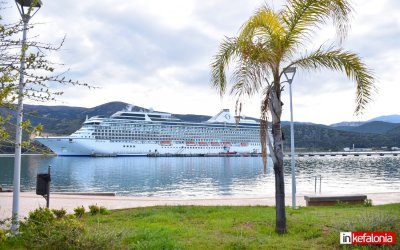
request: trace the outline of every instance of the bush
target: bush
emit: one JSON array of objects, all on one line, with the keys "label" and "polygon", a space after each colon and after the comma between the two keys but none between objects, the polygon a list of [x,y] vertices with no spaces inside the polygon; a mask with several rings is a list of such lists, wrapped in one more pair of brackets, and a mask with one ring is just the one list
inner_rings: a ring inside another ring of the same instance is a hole
[{"label": "bush", "polygon": [[29,213],[29,217],[25,221],[20,223],[20,230],[21,234],[19,235],[25,247],[29,249],[75,249],[79,248],[79,237],[84,232],[84,228],[82,224],[74,218],[68,216],[56,220],[54,216],[50,210],[46,208],[40,208]]},{"label": "bush", "polygon": [[[12,239],[18,241],[17,248],[54,250],[63,249],[120,249],[119,240],[122,236],[122,233],[116,233],[113,231],[108,230],[104,231],[93,229],[89,232],[85,228],[81,221],[77,219],[76,213],[81,217],[85,211],[84,207],[79,207],[74,209],[75,215],[71,214],[62,216],[58,219],[53,213],[53,212],[46,208],[40,208],[30,212],[28,218],[25,218],[25,221],[20,223],[20,233]],[[3,232],[0,228],[0,249],[3,249],[1,245]],[[56,213],[63,214],[64,209],[56,210]]]},{"label": "bush", "polygon": [[76,218],[80,218],[84,215],[85,211],[85,209],[82,205],[81,207],[78,207],[74,209],[75,216]]},{"label": "bush", "polygon": [[0,245],[4,242],[5,242],[7,238],[6,239],[6,234],[4,230],[0,228]]},{"label": "bush", "polygon": [[365,199],[363,204],[364,204],[365,207],[372,207],[373,205],[372,200],[370,199]]},{"label": "bush", "polygon": [[100,212],[100,207],[96,205],[90,205],[89,208],[91,215],[95,215]]},{"label": "bush", "polygon": [[105,215],[111,214],[110,213],[110,211],[106,208],[102,206],[100,208],[100,212],[99,210],[100,214]]},{"label": "bush", "polygon": [[67,213],[65,209],[61,208],[62,209],[53,209],[51,210],[56,217],[58,219],[59,219],[63,218],[66,214]]},{"label": "bush", "polygon": [[45,208],[39,207],[39,208],[33,211],[29,212],[29,214],[28,218],[25,218],[26,220],[25,224],[40,225],[52,222],[55,218],[53,213],[47,208]]}]

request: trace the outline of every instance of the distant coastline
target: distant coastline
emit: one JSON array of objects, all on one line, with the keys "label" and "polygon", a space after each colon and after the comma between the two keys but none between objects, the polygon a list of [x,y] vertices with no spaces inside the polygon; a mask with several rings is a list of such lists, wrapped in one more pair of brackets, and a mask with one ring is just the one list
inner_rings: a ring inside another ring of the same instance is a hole
[{"label": "distant coastline", "polygon": [[[392,148],[400,148],[400,123],[396,123],[396,119],[388,122],[387,117],[382,116],[383,121],[379,120],[380,117],[356,124],[340,123],[330,125],[326,125],[303,122],[294,122],[296,151],[309,152],[318,152],[341,151],[345,148],[364,148],[369,148],[375,151],[379,151],[385,148],[388,150]],[[91,108],[82,108],[62,106],[25,105],[24,108],[26,113],[25,118],[30,120],[33,126],[40,123],[44,126],[43,135],[68,135],[79,129],[86,118],[98,115],[104,116],[108,116],[126,107],[127,103],[121,102],[110,102]],[[186,114],[172,114],[183,121],[197,122],[206,120],[211,117],[206,115]],[[284,139],[283,145],[286,152],[290,151],[290,129],[289,122],[282,121],[282,128]],[[9,145],[4,145],[0,148],[0,152],[9,153],[13,153],[13,147]],[[10,111],[0,108],[0,113],[6,113]],[[135,106],[137,110],[146,108]],[[12,135],[12,130],[8,132]],[[398,116],[392,116],[393,119]]]}]

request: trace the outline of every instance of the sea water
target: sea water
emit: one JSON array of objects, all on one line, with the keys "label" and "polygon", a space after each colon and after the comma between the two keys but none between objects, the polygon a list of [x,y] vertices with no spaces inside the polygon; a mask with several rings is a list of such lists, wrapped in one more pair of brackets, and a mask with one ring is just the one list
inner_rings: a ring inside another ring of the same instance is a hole
[{"label": "sea water", "polygon": [[[115,192],[119,195],[142,196],[183,197],[207,197],[231,195],[236,196],[273,196],[275,191],[274,184],[274,175],[271,166],[265,171],[260,157],[111,157],[107,158],[81,157],[31,156],[23,156],[21,170],[21,191],[35,191],[37,173],[46,173],[49,165],[51,166],[51,192]],[[307,194],[319,192],[321,179],[321,190],[322,194],[339,193],[358,193],[395,192],[400,190],[400,156],[338,156],[310,157],[306,156],[296,158],[296,185],[298,194]],[[3,155],[0,159],[0,184],[5,188],[12,188],[13,172],[13,157]],[[286,193],[291,193],[291,178],[290,158],[285,158],[284,164],[285,172],[285,185]]]}]

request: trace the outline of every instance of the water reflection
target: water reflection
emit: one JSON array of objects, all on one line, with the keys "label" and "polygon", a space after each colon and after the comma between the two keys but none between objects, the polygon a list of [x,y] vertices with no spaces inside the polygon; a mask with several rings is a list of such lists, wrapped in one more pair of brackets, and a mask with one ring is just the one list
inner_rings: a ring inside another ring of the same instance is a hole
[{"label": "water reflection", "polygon": [[[224,157],[162,158],[130,157],[122,158],[58,157],[30,156],[24,156],[22,160],[21,175],[21,189],[27,191],[34,191],[36,183],[36,173],[47,172],[47,166],[52,165],[52,191],[91,191],[116,192],[120,195],[199,197],[221,195],[274,195],[274,179],[273,174],[263,174],[263,166],[260,158],[250,157],[228,158]],[[322,193],[355,193],[399,191],[400,187],[400,157],[391,156],[361,157],[337,157],[299,157],[296,162],[297,193],[314,193],[314,176],[322,175]],[[11,188],[13,175],[13,158],[7,157],[0,157],[0,184]],[[290,159],[284,159],[285,169],[286,192],[291,193],[291,180]]]}]

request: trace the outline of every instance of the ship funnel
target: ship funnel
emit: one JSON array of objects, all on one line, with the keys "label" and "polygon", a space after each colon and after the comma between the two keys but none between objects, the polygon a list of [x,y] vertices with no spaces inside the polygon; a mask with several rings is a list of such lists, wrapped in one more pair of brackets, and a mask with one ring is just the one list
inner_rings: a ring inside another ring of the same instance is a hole
[{"label": "ship funnel", "polygon": [[235,123],[235,119],[234,118],[230,113],[229,109],[224,109],[221,111],[216,115],[211,118],[207,121],[205,122],[212,123]]}]

